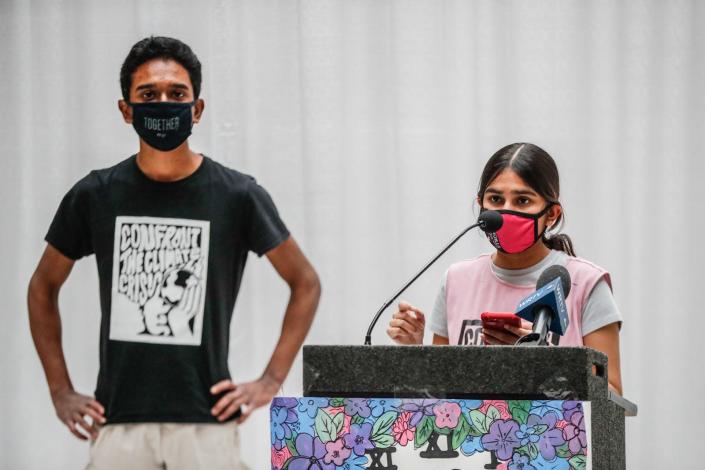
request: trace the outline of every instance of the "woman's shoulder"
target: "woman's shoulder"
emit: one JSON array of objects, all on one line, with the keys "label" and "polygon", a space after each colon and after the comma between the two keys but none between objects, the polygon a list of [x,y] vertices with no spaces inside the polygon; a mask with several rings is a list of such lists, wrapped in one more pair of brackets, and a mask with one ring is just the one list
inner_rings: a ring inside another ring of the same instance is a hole
[{"label": "woman's shoulder", "polygon": [[575,284],[589,283],[594,285],[598,281],[604,278],[611,288],[611,278],[609,272],[602,267],[590,261],[583,258],[571,256],[567,256],[566,263],[566,267],[571,275],[572,283]]},{"label": "woman's shoulder", "polygon": [[485,268],[489,265],[490,259],[491,254],[487,253],[478,256],[474,258],[463,260],[454,263],[447,269],[447,274],[456,274],[460,272],[464,272],[473,271]]}]

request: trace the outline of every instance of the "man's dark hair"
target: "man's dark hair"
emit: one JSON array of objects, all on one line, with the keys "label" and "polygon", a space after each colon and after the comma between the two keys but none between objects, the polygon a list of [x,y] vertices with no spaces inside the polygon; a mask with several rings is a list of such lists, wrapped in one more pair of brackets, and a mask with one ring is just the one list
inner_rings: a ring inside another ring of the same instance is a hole
[{"label": "man's dark hair", "polygon": [[122,65],[120,73],[120,81],[123,98],[129,102],[130,88],[132,84],[132,75],[137,68],[144,63],[154,59],[174,60],[180,64],[187,70],[193,89],[195,99],[199,98],[201,85],[201,63],[188,45],[174,38],[156,36],[151,36],[136,43],[131,49]]}]

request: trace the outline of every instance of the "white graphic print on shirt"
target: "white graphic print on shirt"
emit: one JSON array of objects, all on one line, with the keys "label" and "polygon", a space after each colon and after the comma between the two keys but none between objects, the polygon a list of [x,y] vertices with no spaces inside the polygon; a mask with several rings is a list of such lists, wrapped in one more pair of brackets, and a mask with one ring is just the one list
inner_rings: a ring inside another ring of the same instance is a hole
[{"label": "white graphic print on shirt", "polygon": [[113,266],[110,330],[109,338],[113,340],[167,344],[200,345],[204,311],[210,223],[206,221],[148,217],[118,216],[116,220]]}]

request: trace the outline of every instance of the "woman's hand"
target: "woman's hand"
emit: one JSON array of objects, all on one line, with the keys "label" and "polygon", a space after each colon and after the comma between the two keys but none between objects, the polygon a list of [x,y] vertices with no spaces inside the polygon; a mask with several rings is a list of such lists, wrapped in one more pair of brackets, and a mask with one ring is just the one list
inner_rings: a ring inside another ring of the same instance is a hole
[{"label": "woman's hand", "polygon": [[483,335],[483,343],[489,345],[514,345],[518,339],[532,332],[532,323],[522,319],[521,327],[516,327],[505,324],[502,329],[488,328],[483,327],[482,331]]},{"label": "woman's hand", "polygon": [[422,344],[424,335],[425,325],[425,316],[422,311],[406,302],[400,301],[398,311],[394,313],[387,330],[388,336],[399,344],[407,345]]}]

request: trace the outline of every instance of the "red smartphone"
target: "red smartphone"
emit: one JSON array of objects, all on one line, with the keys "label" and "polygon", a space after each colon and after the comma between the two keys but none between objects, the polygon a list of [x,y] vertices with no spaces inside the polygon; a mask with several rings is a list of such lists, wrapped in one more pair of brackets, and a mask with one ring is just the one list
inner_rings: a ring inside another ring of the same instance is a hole
[{"label": "red smartphone", "polygon": [[484,312],[481,315],[482,324],[484,328],[497,329],[503,329],[504,324],[516,327],[521,327],[521,318],[513,313]]}]

